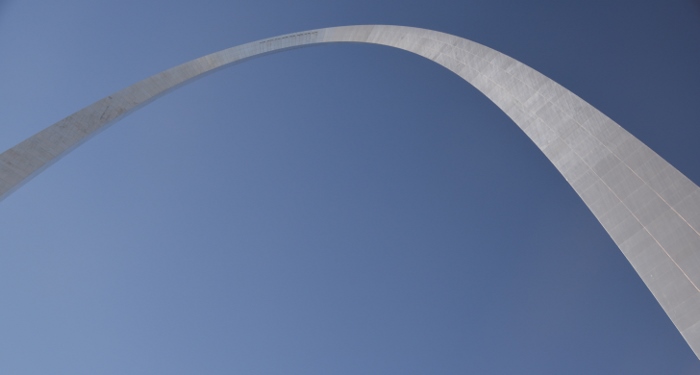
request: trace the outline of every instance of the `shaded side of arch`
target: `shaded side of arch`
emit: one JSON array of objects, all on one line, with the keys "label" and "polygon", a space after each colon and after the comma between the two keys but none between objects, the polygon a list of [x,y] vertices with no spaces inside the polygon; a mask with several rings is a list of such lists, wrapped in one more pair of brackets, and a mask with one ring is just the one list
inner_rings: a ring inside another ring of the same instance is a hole
[{"label": "shaded side of arch", "polygon": [[583,100],[550,79],[514,59],[477,43],[444,33],[410,27],[369,25],[328,28],[290,34],[245,44],[208,55],[164,71],[113,94],[73,114],[36,134],[0,155],[0,200],[5,197],[64,155],[119,119],[180,85],[218,69],[253,57],[294,48],[325,43],[346,42],[379,44],[406,50],[430,59],[454,72],[487,96],[525,132],[554,165],[580,196],[633,266],[695,353],[700,357],[700,188],[637,139]]}]

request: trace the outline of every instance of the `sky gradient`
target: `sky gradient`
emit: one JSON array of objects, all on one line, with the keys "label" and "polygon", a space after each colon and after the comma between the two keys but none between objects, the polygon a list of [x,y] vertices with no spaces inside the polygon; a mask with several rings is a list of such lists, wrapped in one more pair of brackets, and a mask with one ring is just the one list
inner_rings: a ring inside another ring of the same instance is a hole
[{"label": "sky gradient", "polygon": [[[0,203],[0,373],[17,374],[231,374],[508,374],[700,374],[700,364],[627,261],[572,189],[518,127],[470,85],[440,66],[404,51],[369,45],[326,45],[289,51],[244,62],[187,85],[139,110],[85,144]],[[335,1],[61,1],[0,1],[0,146],[3,150],[77,110],[143,78],[211,52],[263,38],[315,28],[356,24],[398,24],[442,31],[482,43],[535,68],[598,108],[696,182],[700,182],[700,105],[700,2],[687,0],[651,1]]]}]

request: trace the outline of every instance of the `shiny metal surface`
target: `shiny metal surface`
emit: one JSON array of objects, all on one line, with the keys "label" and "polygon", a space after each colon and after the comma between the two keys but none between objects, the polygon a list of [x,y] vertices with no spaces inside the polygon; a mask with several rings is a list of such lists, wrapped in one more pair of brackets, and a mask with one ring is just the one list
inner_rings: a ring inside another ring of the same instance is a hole
[{"label": "shiny metal surface", "polygon": [[329,28],[285,35],[242,45],[208,55],[165,71],[124,89],[95,103],[47,128],[0,155],[0,197],[4,198],[22,184],[93,135],[132,111],[180,85],[225,66],[268,53],[323,43],[347,42],[379,44],[403,49],[428,58],[449,69],[470,83],[493,101],[533,140],[577,192],[623,252],[696,354],[700,356],[700,200],[700,189],[668,163],[610,119],[572,93],[541,74],[517,61],[489,48],[462,38],[438,32],[408,27],[367,25]]}]

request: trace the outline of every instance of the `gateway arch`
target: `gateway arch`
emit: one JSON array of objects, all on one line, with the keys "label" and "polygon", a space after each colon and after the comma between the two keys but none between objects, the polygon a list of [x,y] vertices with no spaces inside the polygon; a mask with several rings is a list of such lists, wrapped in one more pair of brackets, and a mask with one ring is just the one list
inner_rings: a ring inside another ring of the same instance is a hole
[{"label": "gateway arch", "polygon": [[432,60],[457,74],[487,96],[521,128],[547,157],[575,190],[625,255],[695,353],[700,358],[700,188],[641,142],[599,111],[557,83],[514,59],[477,43],[445,33],[409,27],[376,25],[327,28],[295,33],[249,43],[217,52],[164,71],[113,94],[69,116],[0,154],[0,200],[68,152],[119,119],[180,85],[223,67],[254,57],[294,48],[326,43],[368,43],[389,46],[409,51]]}]

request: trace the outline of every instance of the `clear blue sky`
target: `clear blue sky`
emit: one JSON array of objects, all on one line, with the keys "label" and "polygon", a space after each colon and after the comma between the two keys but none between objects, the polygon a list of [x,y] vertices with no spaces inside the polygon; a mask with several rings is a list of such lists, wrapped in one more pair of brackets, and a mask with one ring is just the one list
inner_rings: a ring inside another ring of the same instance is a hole
[{"label": "clear blue sky", "polygon": [[[604,230],[556,170],[517,127],[479,92],[442,67],[406,52],[368,45],[327,45],[267,56],[220,71],[174,92],[129,116],[60,161],[0,204],[0,374],[699,374],[700,363]],[[696,182],[700,182],[700,1],[422,0],[253,1],[67,0],[60,1],[0,0],[0,146],[3,150],[77,110],[136,81],[202,55],[250,41],[308,29],[351,24],[395,24],[435,29],[483,43],[534,67],[600,109]]]}]

